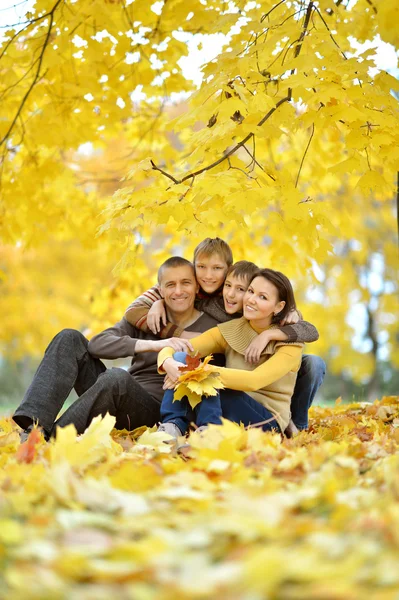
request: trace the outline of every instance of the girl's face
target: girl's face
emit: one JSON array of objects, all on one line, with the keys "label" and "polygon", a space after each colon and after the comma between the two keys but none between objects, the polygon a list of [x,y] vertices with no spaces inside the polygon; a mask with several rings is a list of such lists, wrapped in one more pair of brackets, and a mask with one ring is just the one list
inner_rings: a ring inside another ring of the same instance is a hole
[{"label": "girl's face", "polygon": [[233,314],[237,312],[241,312],[243,308],[243,299],[247,289],[247,283],[241,277],[237,277],[232,273],[226,277],[223,290],[224,307],[227,314]]},{"label": "girl's face", "polygon": [[279,300],[278,291],[274,284],[262,276],[258,276],[253,279],[248,288],[243,300],[243,313],[245,318],[254,323],[257,327],[264,328],[268,327],[272,322],[273,316],[281,311],[285,307],[285,302]]},{"label": "girl's face", "polygon": [[202,290],[209,294],[214,293],[217,289],[221,287],[225,279],[228,266],[224,259],[218,254],[211,254],[210,256],[200,255],[195,262],[195,271],[197,280]]}]

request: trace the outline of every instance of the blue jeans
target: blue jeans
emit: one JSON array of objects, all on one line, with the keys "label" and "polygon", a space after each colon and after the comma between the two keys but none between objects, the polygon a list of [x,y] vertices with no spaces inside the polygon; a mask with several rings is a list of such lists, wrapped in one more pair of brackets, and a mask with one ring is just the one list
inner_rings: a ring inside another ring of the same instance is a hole
[{"label": "blue jeans", "polygon": [[301,430],[308,428],[308,411],[313,402],[318,389],[323,382],[326,370],[325,362],[319,356],[303,354],[301,365],[299,370],[293,395],[291,399],[291,417],[297,428]]},{"label": "blue jeans", "polygon": [[262,425],[264,431],[275,429],[279,430],[279,426],[272,413],[261,404],[244,392],[225,389],[215,396],[208,397],[203,396],[202,400],[193,410],[185,396],[182,400],[173,402],[174,390],[166,390],[161,405],[161,419],[163,423],[172,422],[178,426],[182,433],[186,433],[191,422],[195,422],[198,427],[209,424],[221,424],[221,416],[237,423],[242,423],[246,426],[262,422],[271,419],[269,423]]},{"label": "blue jeans", "polygon": [[[309,355],[303,355],[293,395],[291,401],[291,417],[298,429],[306,429],[308,425],[308,411],[313,401],[317,391],[324,379],[326,368],[324,361],[319,356]],[[252,410],[258,413],[258,419],[250,422],[259,422],[272,417],[271,413],[262,405],[254,400],[247,394],[230,390],[222,390],[219,400],[223,417],[239,423],[238,417],[244,417],[243,424],[247,418],[256,418]],[[237,407],[237,394],[242,394],[245,407],[252,406],[251,411],[248,415],[246,410],[235,413],[231,411],[233,405]],[[184,416],[177,417],[189,422],[194,421],[198,424],[195,412],[187,413],[192,409],[186,400],[187,405]],[[165,414],[165,418],[175,422],[171,414],[179,408],[177,404],[184,401],[176,401]],[[205,416],[201,411],[200,417],[201,421],[208,417],[206,406],[213,402],[218,402],[215,397],[210,397],[204,407]],[[175,360],[185,363],[186,352],[176,352],[174,356]],[[226,392],[234,399],[234,403],[230,405],[226,400]],[[210,417],[215,418],[215,411],[220,409],[213,406],[213,412],[209,413]],[[259,414],[259,407],[263,407],[262,414]],[[221,422],[212,420],[207,422]],[[275,427],[272,422],[271,429]],[[263,411],[267,411],[269,417]],[[195,408],[200,407],[203,402]],[[173,400],[173,391],[171,396]]]}]

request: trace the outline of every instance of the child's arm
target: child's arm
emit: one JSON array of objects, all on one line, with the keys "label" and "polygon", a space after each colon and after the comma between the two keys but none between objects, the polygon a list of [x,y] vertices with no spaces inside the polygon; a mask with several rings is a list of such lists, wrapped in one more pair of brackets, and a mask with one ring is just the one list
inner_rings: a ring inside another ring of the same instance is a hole
[{"label": "child's arm", "polygon": [[[159,301],[163,301],[158,286],[154,286],[145,292],[134,301],[127,309],[125,313],[125,317],[130,324],[145,332],[149,332],[151,330],[147,321],[148,314],[152,306]],[[165,339],[171,337],[180,337],[183,330],[165,320],[164,326],[157,332],[162,339]]]},{"label": "child's arm", "polygon": [[304,321],[299,321],[299,322],[264,331],[257,336],[251,343],[246,350],[245,359],[248,363],[255,364],[259,361],[261,353],[266,347],[270,341],[282,341],[308,343],[316,341],[319,337],[318,331],[311,323]]}]

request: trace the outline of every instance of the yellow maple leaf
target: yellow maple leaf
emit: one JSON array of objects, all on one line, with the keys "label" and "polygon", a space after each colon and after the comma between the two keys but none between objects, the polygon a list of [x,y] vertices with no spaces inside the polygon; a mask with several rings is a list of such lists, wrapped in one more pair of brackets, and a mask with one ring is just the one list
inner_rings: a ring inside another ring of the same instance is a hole
[{"label": "yellow maple leaf", "polygon": [[186,396],[193,410],[201,401],[203,395],[208,396],[217,396],[217,390],[224,387],[219,378],[219,374],[213,370],[212,365],[208,365],[213,356],[209,354],[197,368],[192,370],[183,372],[179,377],[174,395],[174,401],[180,400]]}]

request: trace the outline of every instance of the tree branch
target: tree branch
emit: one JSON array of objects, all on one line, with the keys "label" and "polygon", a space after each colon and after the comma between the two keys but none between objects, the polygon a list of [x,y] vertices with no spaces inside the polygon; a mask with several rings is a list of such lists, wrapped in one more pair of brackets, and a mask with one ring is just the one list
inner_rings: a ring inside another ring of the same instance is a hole
[{"label": "tree branch", "polygon": [[25,94],[19,106],[16,114],[7,131],[3,137],[0,142],[0,147],[5,143],[11,134],[13,130],[18,118],[22,112],[23,108],[33,89],[40,78],[40,73],[44,56],[50,37],[53,25],[54,19],[54,14],[58,6],[63,0],[57,0],[55,4],[51,10],[48,14],[50,20],[46,35],[38,61],[38,64],[34,78],[31,84]]},{"label": "tree branch", "polygon": [[295,187],[296,188],[298,184],[299,179],[304,162],[311,143],[314,134],[315,128],[314,122],[312,125],[312,130],[306,147],[301,161],[296,180]]},{"label": "tree branch", "polygon": [[[229,150],[221,157],[217,160],[210,164],[186,175],[178,180],[170,174],[160,169],[151,161],[154,169],[160,171],[165,176],[172,180],[176,184],[182,183],[191,177],[194,177],[203,173],[217,166],[229,158],[233,154],[242,147],[255,135],[252,131],[248,135]],[[307,7],[305,18],[301,34],[298,41],[294,54],[295,58],[299,56],[304,38],[307,32],[312,12],[314,8],[312,0]],[[292,98],[292,88],[288,88],[288,95],[280,99],[273,108],[269,110],[267,114],[257,123],[257,127],[262,126],[274,113],[280,106],[286,102],[290,102]],[[249,153],[249,152],[245,147],[244,149]]]},{"label": "tree branch", "polygon": [[153,170],[155,170],[161,172],[162,174],[171,180],[176,184],[181,183],[181,181],[179,181],[176,179],[171,175],[162,169],[157,166],[153,161],[152,159],[150,160]]},{"label": "tree branch", "polygon": [[312,1],[311,1],[308,6],[306,12],[305,18],[302,31],[298,41],[298,43],[295,49],[294,56],[295,59],[299,56],[304,38],[307,32],[310,20],[314,6]]}]

